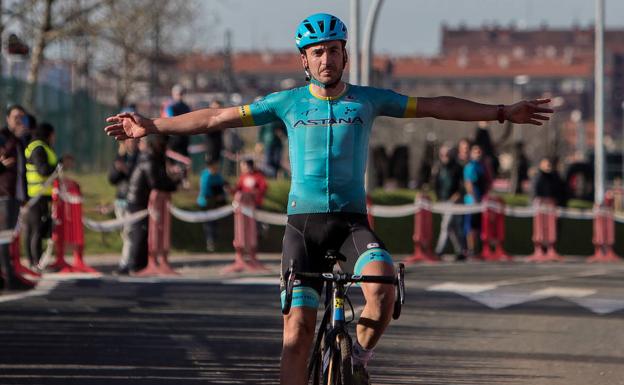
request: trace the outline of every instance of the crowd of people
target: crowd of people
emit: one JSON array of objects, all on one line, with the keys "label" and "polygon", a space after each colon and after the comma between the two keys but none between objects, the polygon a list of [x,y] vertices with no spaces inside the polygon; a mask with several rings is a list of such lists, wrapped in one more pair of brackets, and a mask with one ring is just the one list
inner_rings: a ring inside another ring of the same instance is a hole
[{"label": "crowd of people", "polygon": [[[441,202],[471,205],[478,204],[492,189],[499,172],[499,163],[497,155],[486,128],[478,127],[474,138],[462,138],[457,143],[445,142],[439,146],[436,159],[430,163],[430,174],[421,179],[421,186],[432,190],[437,200]],[[517,178],[513,186],[513,193],[527,192],[531,201],[549,201],[560,207],[565,207],[569,199],[576,196],[574,189],[580,184],[579,179],[587,179],[587,175],[580,175],[575,171],[579,166],[573,163],[568,169],[565,178],[560,175],[557,157],[545,156],[540,159],[537,167],[531,169],[529,159],[524,153],[521,142],[514,145],[515,169],[511,176]],[[435,250],[438,256],[443,255],[450,241],[457,260],[462,261],[476,256],[479,248],[479,236],[481,216],[477,214],[457,215],[448,212],[442,216],[440,231]]]},{"label": "crowd of people", "polygon": [[21,241],[16,232],[12,232],[20,221],[20,227],[31,271],[38,272],[43,268],[40,264],[44,252],[43,241],[51,236],[52,226],[51,208],[52,192],[52,176],[57,168],[58,164],[62,162],[53,150],[53,146],[55,138],[53,125],[46,122],[38,122],[35,116],[27,112],[25,108],[19,105],[12,105],[7,109],[6,124],[0,132],[0,230],[6,231],[0,245],[0,287],[10,290],[28,289],[34,287],[32,283],[16,272],[18,267]]},{"label": "crowd of people", "polygon": [[[254,150],[261,160],[261,167],[257,167],[251,159],[241,159],[236,155],[245,145],[235,130],[215,131],[204,134],[205,166],[200,174],[197,200],[197,209],[208,210],[222,206],[238,191],[247,191],[245,186],[251,183],[259,206],[266,189],[265,177],[288,176],[289,170],[281,163],[287,134],[285,125],[279,120],[260,126]],[[439,146],[428,142],[418,174],[417,186],[422,189],[431,188],[438,201],[470,205],[478,204],[491,189],[499,170],[499,160],[487,126],[479,123],[472,138],[462,138],[457,143],[445,142]],[[153,189],[174,190],[181,184],[188,184],[187,174],[190,165],[188,136],[173,135],[141,143],[133,139],[120,142],[118,154],[110,170],[109,181],[117,186],[115,213],[118,218],[146,209],[149,193]],[[480,215],[454,215],[448,212],[442,218],[439,236],[435,249],[437,256],[445,253],[450,240],[456,259],[462,261],[477,256],[479,247]],[[563,207],[566,203],[570,188],[557,171],[556,159],[544,157],[532,174],[532,182],[527,192],[533,197],[552,199]],[[141,271],[147,260],[147,219],[125,227],[122,232],[123,246],[118,272],[124,274]],[[512,173],[512,186],[516,193],[525,192],[529,176],[529,161],[520,142],[515,144],[513,154],[516,164]],[[185,89],[176,84],[172,89],[171,98],[161,107],[161,117],[173,117],[192,110],[184,100]],[[203,223],[206,251],[215,251],[219,233],[216,222]],[[235,187],[228,186],[227,177],[234,174],[241,175]],[[222,108],[223,102],[214,99],[209,108]],[[141,163],[142,175],[135,169]],[[251,173],[255,177],[250,179],[245,176]],[[126,111],[136,111],[132,105]],[[233,169],[238,162],[240,169]]]},{"label": "crowd of people", "polygon": [[[118,219],[147,209],[152,191],[172,192],[180,187],[189,188],[188,173],[190,165],[188,136],[170,135],[156,135],[139,139],[130,139],[119,142],[118,152],[109,170],[108,179],[110,183],[116,186],[115,206],[115,214]],[[238,162],[240,169],[239,178],[234,186],[230,186],[221,171],[227,155],[222,132],[205,134],[205,166],[200,173],[196,202],[198,210],[209,210],[222,206],[237,193],[250,195],[256,207],[260,206],[267,189],[264,173],[257,168],[252,159],[242,159]],[[116,275],[150,275],[153,271],[147,269],[150,249],[148,245],[148,217],[124,225],[121,234],[123,245]],[[172,90],[172,97],[163,106],[161,113],[162,117],[171,117],[190,112],[190,107],[183,101],[185,89],[176,84]],[[215,251],[219,233],[218,227],[215,221],[208,221],[203,224],[206,248],[210,252]],[[274,142],[267,146],[267,153],[274,157],[279,156],[281,161],[281,146]],[[278,172],[280,163],[275,161],[272,165],[274,175]],[[224,104],[219,101],[214,101],[210,106],[216,109]],[[130,106],[124,111],[136,111],[136,106]],[[266,132],[262,136],[270,136]]]}]

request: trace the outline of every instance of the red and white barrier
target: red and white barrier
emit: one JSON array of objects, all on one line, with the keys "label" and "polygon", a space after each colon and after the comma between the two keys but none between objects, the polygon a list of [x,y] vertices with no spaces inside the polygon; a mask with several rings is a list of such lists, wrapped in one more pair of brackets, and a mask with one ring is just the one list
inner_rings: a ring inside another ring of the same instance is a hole
[{"label": "red and white barrier", "polygon": [[414,244],[414,252],[411,256],[403,260],[403,263],[410,264],[421,262],[428,263],[433,263],[438,262],[432,251],[432,242],[433,238],[432,231],[433,228],[432,221],[431,202],[428,196],[422,194],[418,194],[415,200],[415,205],[416,209],[414,215],[414,232],[412,237]]},{"label": "red and white barrier", "polygon": [[148,206],[148,262],[146,267],[134,274],[137,276],[171,276],[180,275],[170,265],[168,259],[170,248],[170,244],[171,216],[170,212],[171,200],[171,193],[166,191],[152,190],[149,197]]},{"label": "red and white barrier", "polygon": [[229,273],[240,272],[246,270],[256,271],[260,270],[264,271],[268,270],[257,258],[257,246],[258,238],[257,225],[255,213],[255,193],[238,192],[234,195],[233,205],[234,209],[234,236],[233,245],[235,249],[235,257],[233,263],[223,268],[221,272],[225,274]]},{"label": "red and white barrier", "polygon": [[562,261],[563,259],[555,249],[555,245],[557,238],[557,209],[554,200],[549,198],[537,198],[534,200],[533,233],[532,240],[534,244],[534,253],[526,259],[527,261],[534,262],[545,262]]},{"label": "red and white barrier", "polygon": [[[53,183],[52,206],[52,216],[54,223],[52,234],[52,240],[54,247],[55,261],[47,266],[57,271],[64,273],[98,273],[98,271],[85,263],[83,258],[84,246],[84,233],[82,219],[82,196],[79,184],[75,181],[64,177],[55,180]],[[73,261],[70,265],[65,259],[65,251],[67,246],[73,247]]]},{"label": "red and white barrier", "polygon": [[505,238],[505,205],[502,198],[494,196],[485,196],[483,202],[485,208],[482,214],[481,232],[482,248],[482,259],[486,261],[508,261],[512,259],[504,250],[503,245]]},{"label": "red and white barrier", "polygon": [[613,248],[615,241],[614,201],[614,194],[609,190],[605,195],[605,200],[603,204],[594,206],[593,235],[592,241],[595,248],[595,254],[586,261],[590,263],[599,262],[620,262],[620,257],[614,252]]}]

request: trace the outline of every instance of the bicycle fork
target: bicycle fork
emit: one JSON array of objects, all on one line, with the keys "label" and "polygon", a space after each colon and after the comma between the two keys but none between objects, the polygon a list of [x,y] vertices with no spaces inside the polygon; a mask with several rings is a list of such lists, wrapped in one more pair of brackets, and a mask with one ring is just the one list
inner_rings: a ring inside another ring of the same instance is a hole
[{"label": "bicycle fork", "polygon": [[326,334],[325,349],[322,360],[323,373],[326,373],[329,385],[332,383],[332,377],[337,371],[333,366],[336,362],[333,357],[339,349],[340,343],[340,339],[344,338],[345,319],[344,300],[345,300],[344,289],[343,285],[339,285],[335,282],[332,282],[332,292],[333,294],[331,299],[332,309],[330,324],[326,328],[332,332]]}]

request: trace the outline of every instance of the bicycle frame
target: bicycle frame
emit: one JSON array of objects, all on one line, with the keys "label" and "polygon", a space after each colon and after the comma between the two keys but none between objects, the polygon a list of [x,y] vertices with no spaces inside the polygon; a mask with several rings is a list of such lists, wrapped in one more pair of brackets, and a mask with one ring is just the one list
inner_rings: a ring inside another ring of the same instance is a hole
[{"label": "bicycle frame", "polygon": [[[393,319],[398,319],[401,311],[401,306],[404,302],[404,264],[398,264],[396,277],[384,276],[373,276],[353,275],[346,273],[307,273],[295,272],[292,262],[285,276],[286,284],[286,299],[282,313],[289,314],[295,277],[302,278],[322,279],[325,283],[325,311],[319,327],[311,358],[308,367],[308,379],[312,379],[314,384],[319,384],[319,379],[325,384],[333,383],[332,378],[339,372],[331,366],[335,362],[336,354],[340,357],[341,350],[340,346],[344,344],[348,347],[350,356],[351,339],[348,333],[346,326],[344,303],[347,298],[345,285],[350,283],[363,282],[370,282],[392,284],[397,288],[396,299],[393,314]],[[338,258],[334,257],[332,261],[336,262]],[[320,358],[322,347],[325,348]],[[318,372],[320,364],[321,373]]]}]

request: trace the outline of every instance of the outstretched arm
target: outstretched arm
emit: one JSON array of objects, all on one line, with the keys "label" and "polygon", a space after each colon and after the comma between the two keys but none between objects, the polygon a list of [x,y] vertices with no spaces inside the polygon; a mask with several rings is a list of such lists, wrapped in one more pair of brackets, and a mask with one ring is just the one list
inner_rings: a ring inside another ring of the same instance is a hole
[{"label": "outstretched arm", "polygon": [[554,112],[552,109],[542,106],[550,102],[550,99],[538,99],[527,101],[523,101],[502,107],[502,116],[499,116],[499,107],[495,105],[482,104],[459,98],[447,96],[440,97],[418,97],[417,102],[416,117],[431,117],[444,120],[471,121],[488,121],[497,120],[501,117],[514,123],[525,124],[542,125],[542,121],[546,121],[550,119],[546,114],[550,114]]},{"label": "outstretched arm", "polygon": [[239,127],[244,125],[239,112],[240,107],[230,107],[219,109],[202,109],[174,117],[149,119],[142,116],[136,113],[123,113],[107,118],[106,121],[111,124],[104,129],[107,135],[115,137],[118,141],[130,138],[139,138],[151,134],[191,135],[225,129],[231,127]]}]

